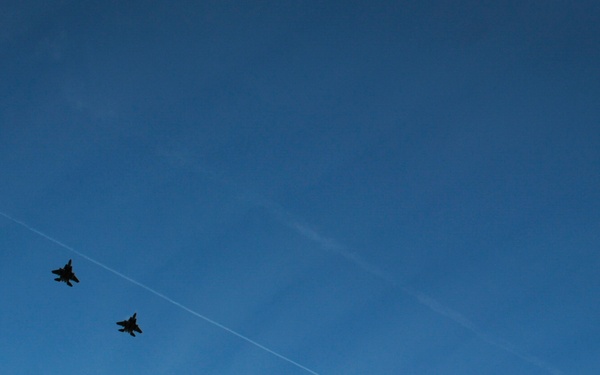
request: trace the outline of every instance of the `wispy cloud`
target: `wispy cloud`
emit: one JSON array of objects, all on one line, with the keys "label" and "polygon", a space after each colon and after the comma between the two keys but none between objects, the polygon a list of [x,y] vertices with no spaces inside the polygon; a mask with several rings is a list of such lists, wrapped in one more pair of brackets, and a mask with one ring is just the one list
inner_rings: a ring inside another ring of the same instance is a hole
[{"label": "wispy cloud", "polygon": [[[367,261],[357,252],[349,249],[337,240],[323,235],[293,215],[275,201],[265,198],[259,194],[249,194],[238,194],[236,198],[245,204],[263,207],[282,223],[292,229],[305,238],[315,243],[322,249],[334,253],[350,262],[360,269],[376,278],[384,281],[406,294],[413,297],[418,303],[428,308],[432,311],[453,321],[474,334],[483,341],[509,353],[553,375],[563,375],[562,371],[536,357],[519,350],[515,345],[486,333],[461,313],[440,303],[426,294],[400,282],[395,277]],[[175,155],[178,162],[187,165],[193,165],[192,158],[187,152]],[[216,178],[214,174],[209,174],[212,180],[228,188],[232,185],[221,178]],[[237,191],[231,187],[230,191]]]},{"label": "wispy cloud", "polygon": [[416,301],[434,312],[451,320],[470,331],[483,341],[501,349],[553,375],[563,375],[562,371],[534,356],[521,351],[511,343],[488,334],[461,313],[441,303],[422,292],[400,282],[388,273],[373,265],[361,257],[359,253],[350,250],[335,239],[324,236],[287,212],[280,205],[269,203],[264,205],[278,218],[286,225],[307,239],[317,244],[321,249],[335,253],[369,274],[378,279],[382,280],[395,287],[404,293],[413,297]]},{"label": "wispy cloud", "polygon": [[[246,194],[237,194],[236,199],[245,204],[263,207],[281,222],[308,240],[316,244],[322,249],[336,254],[366,273],[395,287],[403,293],[412,297],[419,303],[434,312],[451,320],[471,332],[481,340],[513,355],[553,375],[563,375],[562,371],[534,356],[521,351],[509,342],[493,336],[487,333],[481,328],[476,325],[460,312],[442,304],[424,293],[401,283],[392,275],[365,260],[358,252],[349,249],[336,239],[323,235],[296,217],[276,202],[265,198],[259,194]],[[178,162],[188,164],[193,164],[189,154],[183,153],[175,155]],[[216,182],[227,187],[232,186],[222,179],[212,178]],[[230,192],[235,192],[236,188],[229,188]]]}]

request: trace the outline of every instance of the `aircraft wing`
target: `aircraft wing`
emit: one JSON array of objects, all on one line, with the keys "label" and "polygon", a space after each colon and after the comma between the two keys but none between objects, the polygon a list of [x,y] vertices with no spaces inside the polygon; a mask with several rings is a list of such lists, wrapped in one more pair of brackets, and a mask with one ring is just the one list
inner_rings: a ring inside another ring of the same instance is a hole
[{"label": "aircraft wing", "polygon": [[142,330],[138,327],[140,326],[135,325],[133,329],[137,332],[142,333]]},{"label": "aircraft wing", "polygon": [[115,323],[117,324],[124,327],[127,325],[127,321],[122,321]]},{"label": "aircraft wing", "polygon": [[71,278],[72,280],[78,283],[79,283],[79,281],[77,277],[73,274]]},{"label": "aircraft wing", "polygon": [[62,275],[62,269],[59,269],[51,271],[53,274]]}]

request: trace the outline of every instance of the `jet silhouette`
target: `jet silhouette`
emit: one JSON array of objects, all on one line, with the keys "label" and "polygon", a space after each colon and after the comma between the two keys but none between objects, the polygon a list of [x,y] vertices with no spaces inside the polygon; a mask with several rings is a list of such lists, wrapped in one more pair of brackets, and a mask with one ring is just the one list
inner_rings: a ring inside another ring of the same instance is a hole
[{"label": "jet silhouette", "polygon": [[57,275],[59,275],[59,277],[54,279],[55,281],[60,282],[65,282],[68,286],[72,287],[71,281],[76,281],[74,282],[79,283],[78,279],[75,275],[72,270],[72,266],[71,264],[72,260],[70,259],[66,265],[65,264],[64,268],[60,268],[56,270],[50,271],[53,273]]},{"label": "jet silhouette", "polygon": [[127,320],[115,323],[123,327],[123,328],[118,330],[121,332],[128,332],[131,336],[135,337],[134,331],[139,332],[137,333],[142,333],[142,331],[139,327],[136,322],[136,314],[138,313],[134,313],[132,317],[131,317]]}]

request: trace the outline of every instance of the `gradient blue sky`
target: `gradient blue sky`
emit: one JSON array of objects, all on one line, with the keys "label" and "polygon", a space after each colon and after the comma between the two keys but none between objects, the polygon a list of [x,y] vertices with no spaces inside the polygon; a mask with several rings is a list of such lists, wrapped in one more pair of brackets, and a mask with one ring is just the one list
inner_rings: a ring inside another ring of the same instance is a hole
[{"label": "gradient blue sky", "polygon": [[[61,245],[0,215],[0,299],[0,374],[309,374],[436,374],[574,374],[600,374],[600,3],[596,1],[332,1],[190,2],[154,1],[30,1],[2,1],[0,10],[0,211],[65,245]],[[53,282],[51,272],[71,258],[81,283],[72,288]],[[137,311],[143,334],[135,339],[118,332],[115,323]],[[205,316],[307,368],[298,367],[198,317]],[[189,308],[193,314],[125,278],[133,280]],[[122,274],[123,278],[69,250],[67,246]]]}]

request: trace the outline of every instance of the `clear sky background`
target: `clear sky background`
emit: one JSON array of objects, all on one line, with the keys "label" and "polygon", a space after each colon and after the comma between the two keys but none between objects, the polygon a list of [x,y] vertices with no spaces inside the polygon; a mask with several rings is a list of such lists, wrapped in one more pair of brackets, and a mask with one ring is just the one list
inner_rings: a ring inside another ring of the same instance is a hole
[{"label": "clear sky background", "polygon": [[[0,212],[26,224],[31,230],[0,214],[0,340],[0,374],[340,374],[580,375],[600,373],[600,7],[599,1],[96,1],[27,1],[3,1],[0,6]],[[80,283],[71,288],[53,281],[51,270],[62,266],[71,258]],[[118,332],[116,323],[136,312],[143,333],[135,338]],[[208,318],[285,357],[289,362],[201,318]]]}]

